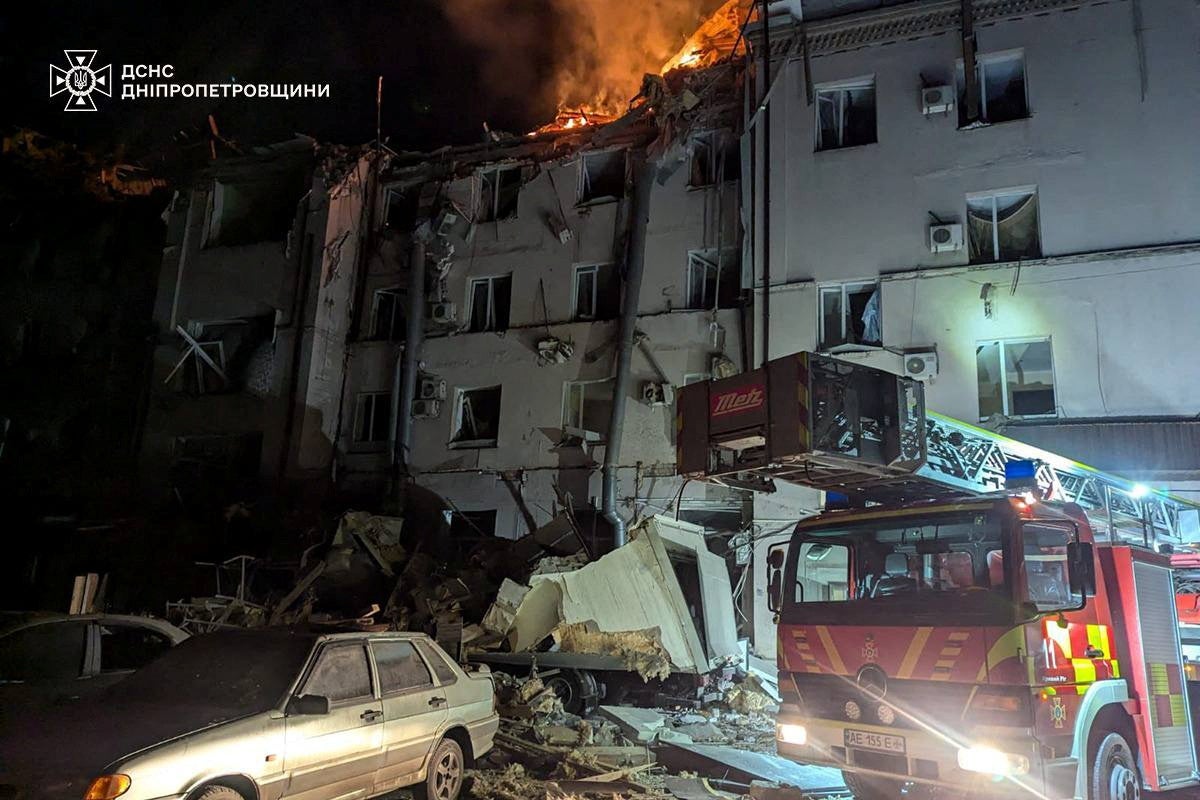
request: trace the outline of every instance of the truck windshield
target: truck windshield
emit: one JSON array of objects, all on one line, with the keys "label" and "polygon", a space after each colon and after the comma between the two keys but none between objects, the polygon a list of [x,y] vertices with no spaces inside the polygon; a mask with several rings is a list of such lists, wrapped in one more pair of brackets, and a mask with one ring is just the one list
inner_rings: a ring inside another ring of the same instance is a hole
[{"label": "truck windshield", "polygon": [[896,603],[936,594],[978,592],[1007,594],[1001,528],[994,514],[982,513],[933,515],[916,518],[885,517],[836,528],[799,531],[789,550],[789,564],[785,574],[785,603],[796,604],[896,598]]}]

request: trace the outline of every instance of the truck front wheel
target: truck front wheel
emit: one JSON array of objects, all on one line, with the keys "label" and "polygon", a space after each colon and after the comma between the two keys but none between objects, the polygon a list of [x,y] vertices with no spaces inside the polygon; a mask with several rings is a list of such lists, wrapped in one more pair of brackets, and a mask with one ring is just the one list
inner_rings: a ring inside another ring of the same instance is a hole
[{"label": "truck front wheel", "polygon": [[1091,772],[1090,789],[1090,800],[1140,800],[1141,781],[1134,753],[1126,739],[1119,733],[1112,732],[1102,737],[1096,750]]}]

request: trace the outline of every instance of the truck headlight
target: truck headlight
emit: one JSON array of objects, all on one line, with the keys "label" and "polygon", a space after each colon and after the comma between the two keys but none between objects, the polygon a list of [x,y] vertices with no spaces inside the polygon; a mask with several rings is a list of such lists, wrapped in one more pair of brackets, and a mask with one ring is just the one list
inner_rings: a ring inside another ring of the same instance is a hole
[{"label": "truck headlight", "polygon": [[805,745],[807,742],[807,730],[803,725],[788,723],[776,723],[776,739],[787,744],[798,745]]},{"label": "truck headlight", "polygon": [[98,777],[92,781],[87,790],[84,800],[114,800],[130,789],[131,781],[130,776],[123,774],[111,774]]},{"label": "truck headlight", "polygon": [[1002,752],[994,748],[982,746],[976,746],[958,750],[958,764],[961,769],[969,771],[1001,776],[1020,775],[1028,773],[1030,766],[1028,758],[1024,756]]}]

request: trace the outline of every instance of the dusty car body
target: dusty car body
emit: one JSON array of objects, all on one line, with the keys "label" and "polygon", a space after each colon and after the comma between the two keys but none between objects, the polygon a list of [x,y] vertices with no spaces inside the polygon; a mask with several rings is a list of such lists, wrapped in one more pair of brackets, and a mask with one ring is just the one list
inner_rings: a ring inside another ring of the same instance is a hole
[{"label": "dusty car body", "polygon": [[204,797],[208,800],[324,800],[375,795],[413,785],[417,794],[453,800],[461,789],[463,769],[491,747],[498,724],[490,673],[464,673],[427,636],[409,633],[319,633],[278,629],[225,631],[194,637],[101,696],[71,708],[71,716],[30,720],[25,730],[6,730],[0,737],[0,780],[9,796],[138,800]]}]

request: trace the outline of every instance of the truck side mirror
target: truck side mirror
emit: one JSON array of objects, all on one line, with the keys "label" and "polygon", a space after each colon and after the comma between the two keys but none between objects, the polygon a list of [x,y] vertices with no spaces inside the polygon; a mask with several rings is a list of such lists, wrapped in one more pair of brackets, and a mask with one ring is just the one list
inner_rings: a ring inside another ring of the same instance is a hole
[{"label": "truck side mirror", "polygon": [[782,606],[782,592],[783,568],[786,554],[785,545],[776,545],[769,550],[767,558],[768,570],[768,609],[773,613],[778,613]]},{"label": "truck side mirror", "polygon": [[1096,582],[1093,543],[1073,541],[1067,545],[1068,572],[1071,593],[1085,598],[1096,595]]}]

